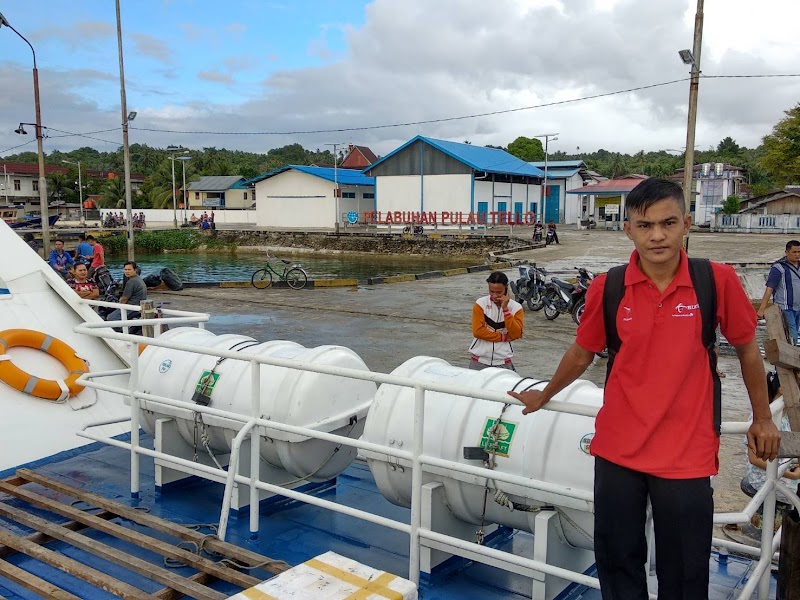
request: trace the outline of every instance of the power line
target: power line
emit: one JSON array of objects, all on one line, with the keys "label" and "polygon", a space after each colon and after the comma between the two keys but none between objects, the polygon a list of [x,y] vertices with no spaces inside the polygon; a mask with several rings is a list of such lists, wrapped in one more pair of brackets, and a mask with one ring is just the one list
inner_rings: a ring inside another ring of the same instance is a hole
[{"label": "power line", "polygon": [[15,149],[23,147],[36,141],[36,139],[35,138],[21,144],[4,150],[0,150],[0,154],[5,154],[5,153]]},{"label": "power line", "polygon": [[[46,128],[51,131],[57,131],[66,135],[54,136],[47,136],[52,138],[71,137],[76,136],[103,142],[106,143],[119,145],[120,143],[99,138],[91,136],[87,133],[78,133],[70,132],[50,127]],[[91,133],[99,133],[109,131],[113,131],[117,129],[115,128],[113,129],[101,130],[97,132],[88,132]]]},{"label": "power line", "polygon": [[[343,128],[287,131],[254,131],[246,132],[224,131],[186,131],[154,128],[134,127],[130,128],[142,131],[179,134],[226,135],[261,136],[284,135],[319,134],[374,130],[448,122],[492,116],[568,104],[607,97],[672,85],[678,83],[689,81],[689,77],[674,80],[581,97],[521,107],[451,117],[378,125]],[[791,78],[800,77],[800,74],[755,74],[753,75],[700,75],[706,79],[741,78]]]},{"label": "power line", "polygon": [[671,85],[677,83],[689,81],[688,77],[682,79],[652,84],[616,91],[528,106],[450,117],[398,123],[344,128],[288,131],[276,132],[272,131],[240,132],[186,131],[152,128],[132,127],[130,128],[142,131],[183,134],[226,135],[290,135],[332,133],[373,130],[457,121],[505,114],[590,100]]}]

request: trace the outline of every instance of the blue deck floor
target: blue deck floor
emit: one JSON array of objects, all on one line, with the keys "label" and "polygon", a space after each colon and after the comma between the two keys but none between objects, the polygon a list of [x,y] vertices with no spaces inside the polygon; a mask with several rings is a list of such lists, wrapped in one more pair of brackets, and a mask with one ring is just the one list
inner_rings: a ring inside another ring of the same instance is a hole
[{"label": "blue deck floor", "polygon": [[[350,517],[295,502],[262,504],[259,540],[249,540],[247,511],[231,518],[227,541],[294,566],[327,551],[333,551],[376,568],[408,577],[408,536]],[[94,446],[86,451],[35,466],[37,472],[68,484],[126,504],[142,507],[152,514],[177,523],[190,524],[218,523],[223,486],[195,479],[157,495],[154,487],[153,462],[148,458],[142,458],[142,492],[139,502],[131,501],[129,491],[129,454],[121,449]],[[480,564],[462,564],[423,582],[420,597],[426,600],[446,600],[465,599],[495,600],[531,597],[530,579]],[[409,510],[389,504],[380,494],[366,465],[356,462],[342,474],[334,485],[320,492],[321,497],[387,517],[408,522]],[[710,599],[735,598],[751,567],[751,562],[733,556],[721,557],[715,554],[710,562],[711,578]],[[5,560],[31,571],[82,598],[90,600],[114,597],[61,572],[16,553]],[[95,558],[59,542],[51,542],[47,546],[152,593],[160,589],[161,585],[127,572],[117,566]],[[532,535],[517,531],[503,540],[499,548],[520,555],[532,556]],[[162,558],[98,532],[90,532],[91,537],[160,565]],[[10,599],[38,598],[23,588],[0,577],[0,595]],[[575,589],[565,597],[593,600],[601,598],[597,590]],[[16,534],[27,535],[31,530],[0,518],[0,525]],[[213,586],[217,590],[232,594],[240,590],[230,584],[218,583]],[[57,494],[29,483],[25,488],[36,490],[55,498]],[[28,505],[0,494],[7,503],[28,509]],[[34,514],[58,521],[66,520],[31,508]],[[140,527],[124,519],[116,521],[135,530]],[[189,568],[181,568],[178,573],[188,576],[195,572]],[[176,544],[175,539],[165,535],[161,538]]]}]

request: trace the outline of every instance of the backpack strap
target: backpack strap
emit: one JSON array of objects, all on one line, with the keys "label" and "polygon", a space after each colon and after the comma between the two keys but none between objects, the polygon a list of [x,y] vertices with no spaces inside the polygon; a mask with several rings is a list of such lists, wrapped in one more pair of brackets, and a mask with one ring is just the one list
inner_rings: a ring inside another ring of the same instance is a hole
[{"label": "backpack strap", "polygon": [[603,295],[603,312],[608,354],[606,377],[607,382],[611,372],[616,354],[620,351],[621,344],[616,325],[616,320],[618,309],[625,292],[624,280],[627,264],[611,268],[607,273]]},{"label": "backpack strap", "polygon": [[716,434],[720,436],[721,420],[721,382],[717,371],[716,335],[717,319],[716,315],[717,299],[715,280],[710,260],[701,258],[689,258],[688,266],[700,309],[702,322],[702,343],[708,354],[713,384],[713,396],[714,402],[713,409],[714,427]]}]

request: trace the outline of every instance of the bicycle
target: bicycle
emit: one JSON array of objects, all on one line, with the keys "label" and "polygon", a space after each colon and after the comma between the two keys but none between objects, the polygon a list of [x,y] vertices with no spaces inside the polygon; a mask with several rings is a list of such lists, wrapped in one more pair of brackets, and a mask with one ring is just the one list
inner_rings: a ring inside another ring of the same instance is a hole
[{"label": "bicycle", "polygon": [[265,289],[271,286],[273,281],[273,274],[279,278],[279,280],[284,281],[293,289],[301,289],[306,286],[308,279],[307,275],[300,265],[292,265],[290,269],[291,262],[284,259],[280,259],[284,266],[282,273],[276,270],[269,261],[274,258],[268,256],[268,261],[265,267],[254,272],[251,278],[252,286],[258,289]]}]

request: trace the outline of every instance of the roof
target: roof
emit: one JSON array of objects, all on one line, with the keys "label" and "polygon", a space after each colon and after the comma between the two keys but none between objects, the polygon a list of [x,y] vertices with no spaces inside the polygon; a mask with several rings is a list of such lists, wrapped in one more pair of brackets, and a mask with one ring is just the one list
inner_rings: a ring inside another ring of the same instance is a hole
[{"label": "roof", "polygon": [[739,211],[742,213],[746,213],[762,207],[774,201],[792,197],[796,198],[800,201],[800,189],[796,188],[790,188],[788,189],[780,190],[746,200],[747,206]]},{"label": "roof", "polygon": [[288,165],[258,176],[247,181],[246,183],[251,184],[261,181],[290,170],[295,170],[303,173],[321,178],[332,182],[337,181],[340,185],[369,186],[375,186],[375,181],[374,177],[368,177],[361,171],[349,169],[336,169],[328,167],[320,167],[301,165]]},{"label": "roof", "polygon": [[566,194],[614,195],[618,195],[624,193],[628,193],[642,181],[649,177],[644,175],[630,175],[621,178],[605,180],[591,185],[587,185],[567,191]]},{"label": "roof", "polygon": [[378,158],[371,149],[365,146],[350,145],[347,155],[342,162],[342,166],[357,166],[362,169],[378,161]]},{"label": "roof", "polygon": [[[0,170],[4,167],[6,172],[9,176],[16,175],[23,175],[38,176],[38,162],[31,163],[7,161],[0,161]],[[89,177],[95,179],[108,179],[110,174],[114,171],[98,170],[83,168],[82,173],[84,177]],[[69,172],[69,168],[64,166],[45,164],[45,174],[61,174],[65,175]],[[131,179],[134,181],[144,181],[144,175],[136,173],[131,173]]]},{"label": "roof", "polygon": [[194,191],[201,191],[218,192],[225,191],[231,188],[237,183],[245,179],[240,176],[204,176],[188,185],[187,190]]},{"label": "roof", "polygon": [[[564,160],[562,161],[547,161],[548,171],[551,167],[555,169],[562,168],[573,168],[575,169],[586,168],[586,163],[581,160]],[[529,164],[543,169],[545,165],[545,161],[531,161]]]},{"label": "roof", "polygon": [[422,136],[416,136],[375,163],[365,169],[366,172],[385,161],[415,142],[420,141],[435,148],[477,171],[491,173],[526,176],[540,178],[544,177],[543,171],[503,150],[475,145],[435,139]]},{"label": "roof", "polygon": [[[548,163],[547,171],[548,179],[553,178],[567,178],[571,177],[576,174],[581,172],[582,168],[564,167],[551,167]],[[534,164],[534,166],[539,166]]]}]

